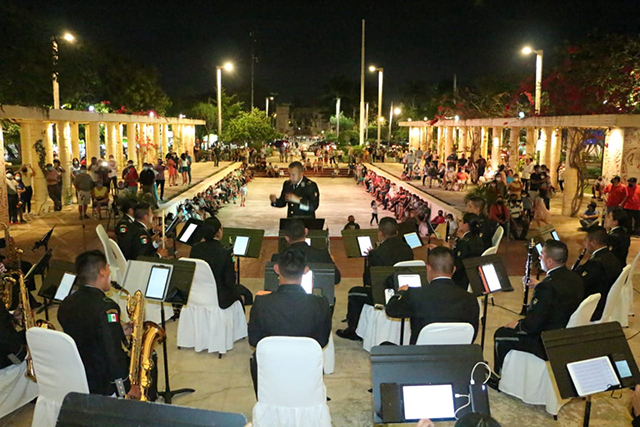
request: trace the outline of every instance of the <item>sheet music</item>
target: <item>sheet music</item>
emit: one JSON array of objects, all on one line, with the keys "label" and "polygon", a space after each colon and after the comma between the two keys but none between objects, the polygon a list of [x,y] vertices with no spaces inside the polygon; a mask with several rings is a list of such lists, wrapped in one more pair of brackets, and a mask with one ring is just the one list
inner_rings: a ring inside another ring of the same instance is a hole
[{"label": "sheet music", "polygon": [[607,356],[600,357],[567,364],[567,368],[575,386],[579,396],[586,396],[604,391],[609,389],[613,386],[620,386],[619,381],[613,369],[611,362]]}]

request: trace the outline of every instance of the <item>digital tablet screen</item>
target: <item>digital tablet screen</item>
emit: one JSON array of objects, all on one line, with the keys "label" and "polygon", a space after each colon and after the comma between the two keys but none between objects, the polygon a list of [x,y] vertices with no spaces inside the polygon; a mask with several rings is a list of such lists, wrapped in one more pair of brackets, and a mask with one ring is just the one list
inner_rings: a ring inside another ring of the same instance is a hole
[{"label": "digital tablet screen", "polygon": [[357,239],[361,255],[362,256],[367,256],[367,252],[372,249],[372,244],[370,236],[358,236]]},{"label": "digital tablet screen", "polygon": [[579,396],[583,397],[614,388],[621,385],[613,369],[610,359],[606,356],[576,362],[568,363],[567,368]]},{"label": "digital tablet screen", "polygon": [[188,225],[186,230],[181,234],[180,241],[183,243],[187,243],[192,235],[194,233],[198,226],[197,224],[192,223]]},{"label": "digital tablet screen", "polygon": [[552,232],[551,230],[551,236],[552,236],[554,240],[559,241],[560,241],[559,235],[558,235],[557,231],[553,230]]},{"label": "digital tablet screen", "polygon": [[542,253],[543,246],[542,243],[539,243],[535,245],[535,247],[539,255],[543,254]]},{"label": "digital tablet screen", "polygon": [[413,232],[412,233],[408,233],[404,235],[405,240],[406,242],[412,249],[417,248],[422,246],[422,244],[417,234],[418,233]]},{"label": "digital tablet screen", "polygon": [[310,270],[302,276],[302,280],[301,285],[307,294],[311,294],[313,290],[313,272]]},{"label": "digital tablet screen", "polygon": [[502,289],[499,280],[494,264],[487,264],[479,267],[481,271],[481,275],[485,286],[485,290],[489,293],[498,291]]},{"label": "digital tablet screen", "polygon": [[403,386],[402,389],[405,421],[424,419],[449,419],[455,417],[453,389],[449,383],[444,385],[419,385]]},{"label": "digital tablet screen", "polygon": [[76,275],[69,273],[64,273],[53,300],[62,301],[69,295],[76,277]]},{"label": "digital tablet screen", "polygon": [[625,360],[618,360],[620,361],[615,361],[616,370],[618,371],[618,374],[620,378],[627,378],[632,376],[632,373],[629,366],[627,361]]},{"label": "digital tablet screen", "polygon": [[309,238],[305,238],[305,241],[307,245],[311,246],[311,239]]},{"label": "digital tablet screen", "polygon": [[171,271],[171,267],[162,265],[154,265],[151,269],[146,289],[145,298],[157,300],[163,300],[167,289]]},{"label": "digital tablet screen", "polygon": [[419,274],[399,274],[397,277],[398,287],[406,286],[418,288],[422,286],[421,279]]},{"label": "digital tablet screen", "polygon": [[247,250],[249,242],[249,237],[247,236],[237,236],[234,243],[233,249],[234,255],[238,256],[242,256],[246,255]]}]

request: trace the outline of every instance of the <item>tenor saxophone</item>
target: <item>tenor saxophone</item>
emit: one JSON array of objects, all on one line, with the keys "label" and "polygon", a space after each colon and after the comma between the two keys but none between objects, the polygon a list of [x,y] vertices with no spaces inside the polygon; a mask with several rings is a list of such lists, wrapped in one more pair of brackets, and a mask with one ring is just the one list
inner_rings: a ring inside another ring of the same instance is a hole
[{"label": "tenor saxophone", "polygon": [[154,364],[152,357],[155,345],[162,342],[166,339],[166,334],[163,328],[153,322],[148,321],[144,322],[145,310],[145,301],[140,290],[136,291],[132,297],[127,290],[122,289],[127,295],[127,309],[132,325],[130,356],[129,378],[131,386],[139,386],[141,393],[140,401],[148,401],[148,391],[152,384],[151,372]]}]

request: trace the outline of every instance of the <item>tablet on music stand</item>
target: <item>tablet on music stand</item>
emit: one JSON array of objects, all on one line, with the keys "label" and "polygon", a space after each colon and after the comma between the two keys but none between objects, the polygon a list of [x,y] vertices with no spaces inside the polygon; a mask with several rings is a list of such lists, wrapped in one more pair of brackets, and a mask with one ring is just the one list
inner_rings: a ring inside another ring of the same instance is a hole
[{"label": "tablet on music stand", "polygon": [[550,233],[553,239],[557,241],[559,241],[561,240],[556,230],[552,230]]},{"label": "tablet on music stand", "polygon": [[484,287],[486,293],[491,293],[503,290],[494,264],[486,264],[478,267],[479,271]]},{"label": "tablet on music stand", "polygon": [[570,363],[567,364],[567,369],[579,396],[583,397],[620,387],[620,382],[617,377],[609,357],[604,356],[594,358]]},{"label": "tablet on music stand", "polygon": [[542,243],[537,243],[535,246],[535,248],[539,255],[543,254],[542,253],[543,245]]},{"label": "tablet on music stand", "polygon": [[71,292],[74,282],[75,284],[76,275],[71,273],[65,272],[61,280],[58,288],[55,294],[54,300],[59,301],[63,301]]},{"label": "tablet on music stand", "polygon": [[411,421],[415,422],[421,419],[442,420],[449,420],[455,418],[453,387],[450,384],[432,385],[402,385],[402,391],[403,409],[405,421]]},{"label": "tablet on music stand", "polygon": [[301,285],[307,294],[312,294],[313,292],[313,272],[310,270],[302,276],[302,278]]},{"label": "tablet on music stand", "polygon": [[173,219],[170,223],[165,229],[164,234],[166,236],[170,236],[171,234],[175,229],[177,225],[180,221],[181,220],[181,216],[177,214],[176,214]]},{"label": "tablet on music stand", "polygon": [[145,293],[145,298],[151,300],[164,301],[170,280],[173,266],[169,265],[153,265],[150,272]]},{"label": "tablet on music stand", "polygon": [[421,288],[422,284],[421,278],[419,274],[411,273],[395,273],[396,290],[403,286],[408,286],[411,288]]},{"label": "tablet on music stand", "polygon": [[513,290],[502,259],[500,255],[487,255],[479,257],[469,258],[462,260],[474,295],[479,296],[501,291],[511,291]]},{"label": "tablet on music stand", "polygon": [[247,236],[237,236],[234,242],[233,249],[233,254],[236,256],[244,256],[246,255],[249,244],[250,238]]},{"label": "tablet on music stand", "polygon": [[409,246],[413,249],[423,246],[421,241],[420,238],[416,232],[412,232],[410,233],[404,234],[404,239]]},{"label": "tablet on music stand", "polygon": [[201,230],[198,230],[203,226],[203,221],[198,220],[194,219],[189,219],[184,226],[179,234],[178,239],[181,243],[189,245],[193,245],[197,243],[202,239],[201,234]]},{"label": "tablet on music stand", "polygon": [[369,251],[373,248],[372,242],[370,236],[357,236],[357,240],[361,256],[363,257],[367,256],[368,251]]}]

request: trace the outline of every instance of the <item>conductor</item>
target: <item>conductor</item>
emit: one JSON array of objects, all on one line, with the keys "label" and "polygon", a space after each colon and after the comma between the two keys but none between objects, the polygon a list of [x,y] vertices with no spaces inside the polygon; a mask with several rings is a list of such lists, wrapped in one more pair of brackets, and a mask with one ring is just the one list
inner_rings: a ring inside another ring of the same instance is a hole
[{"label": "conductor", "polygon": [[270,195],[271,206],[279,208],[287,206],[287,218],[298,217],[315,218],[315,212],[319,206],[319,191],[316,183],[305,177],[303,171],[303,166],[300,162],[296,161],[290,164],[288,168],[289,174],[289,180],[284,182],[280,196],[278,197],[274,194]]}]

